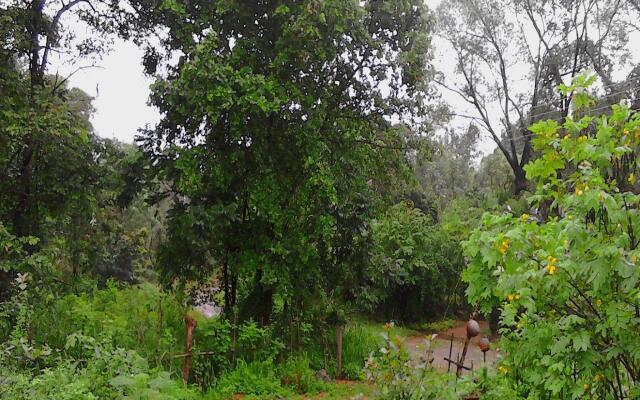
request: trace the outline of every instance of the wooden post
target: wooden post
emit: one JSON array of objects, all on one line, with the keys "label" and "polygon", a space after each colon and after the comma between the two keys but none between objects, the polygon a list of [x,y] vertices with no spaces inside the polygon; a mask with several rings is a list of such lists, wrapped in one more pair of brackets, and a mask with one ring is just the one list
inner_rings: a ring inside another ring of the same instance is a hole
[{"label": "wooden post", "polygon": [[232,332],[232,350],[231,348],[232,356],[232,366],[234,367],[236,366],[237,348],[237,313],[235,307],[233,310]]},{"label": "wooden post", "polygon": [[343,339],[344,325],[338,325],[336,328],[336,357],[337,377],[340,377],[342,373],[342,359],[343,343]]},{"label": "wooden post", "polygon": [[[448,357],[451,361],[452,357],[452,351],[454,336],[452,333],[450,341],[450,346],[449,355]],[[451,362],[448,362],[448,368],[447,372],[450,372]]]},{"label": "wooden post", "polygon": [[190,371],[191,352],[193,336],[193,331],[196,325],[196,320],[187,313],[185,313],[185,318],[184,316],[186,333],[185,346],[185,360],[183,370],[183,380],[186,385],[189,379]]},{"label": "wooden post", "polygon": [[456,377],[459,377],[462,371],[467,352],[470,339],[468,336],[465,341],[462,354],[458,362],[459,363],[457,367],[456,373]]}]

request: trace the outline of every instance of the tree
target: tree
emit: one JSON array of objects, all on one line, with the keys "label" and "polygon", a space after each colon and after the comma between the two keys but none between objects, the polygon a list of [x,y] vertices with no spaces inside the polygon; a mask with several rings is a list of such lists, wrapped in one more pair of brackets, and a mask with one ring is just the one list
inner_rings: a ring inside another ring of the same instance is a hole
[{"label": "tree", "polygon": [[370,251],[371,260],[364,272],[364,278],[357,290],[357,300],[364,309],[395,320],[414,321],[426,318],[440,317],[449,310],[452,295],[458,294],[454,288],[459,280],[459,274],[464,264],[460,245],[427,215],[407,202],[401,202],[388,209],[386,213],[372,223],[371,228],[373,245]]},{"label": "tree", "polygon": [[438,205],[438,212],[441,213],[451,201],[460,196],[468,194],[472,191],[475,172],[474,167],[474,160],[478,154],[476,147],[479,136],[479,129],[474,125],[469,125],[465,131],[460,133],[453,131],[446,132],[442,139],[431,145],[429,161],[416,161],[415,166],[415,174],[426,197]]},{"label": "tree", "polygon": [[[284,305],[285,314],[302,308],[302,302],[319,290],[340,292],[339,278],[347,273],[344,263],[359,251],[357,244],[376,206],[396,178],[407,171],[405,157],[413,138],[388,122],[394,117],[415,129],[425,115],[425,102],[428,98],[429,16],[421,1],[394,2],[312,1],[298,2],[260,2],[250,5],[236,0],[219,4],[174,2],[163,10],[168,31],[165,50],[181,50],[180,62],[154,84],[152,101],[164,115],[156,129],[144,132],[140,140],[145,151],[155,160],[160,179],[169,183],[174,204],[169,213],[168,242],[161,254],[166,279],[200,279],[218,271],[224,293],[227,314],[245,298],[252,307],[240,309],[241,314],[263,323],[269,322],[275,297]],[[184,19],[198,23],[182,24]]]},{"label": "tree", "polygon": [[556,86],[570,83],[580,72],[592,68],[603,82],[603,91],[614,103],[624,97],[633,96],[629,90],[629,85],[635,86],[632,75],[621,82],[615,82],[613,73],[625,65],[630,50],[627,45],[629,40],[627,26],[636,18],[627,1],[590,0],[565,2],[552,0],[539,1],[521,0],[447,0],[439,6],[439,33],[449,42],[456,54],[456,75],[462,82],[461,86],[439,78],[441,86],[459,95],[472,110],[471,114],[458,113],[464,118],[469,118],[490,135],[509,164],[514,177],[514,190],[517,194],[528,188],[524,167],[534,156],[527,127],[539,120],[548,118],[563,119],[567,117],[573,93],[555,91]]},{"label": "tree", "polygon": [[69,53],[71,58],[76,61],[102,51],[104,42],[100,37],[89,37],[77,41],[70,32],[65,32],[62,22],[71,13],[81,17],[95,10],[91,2],[84,0],[71,0],[65,3],[42,0],[28,1],[3,1],[0,10],[0,36],[3,40],[1,49],[0,80],[3,95],[2,106],[3,113],[0,122],[0,142],[4,144],[0,158],[2,179],[0,217],[16,236],[39,235],[45,217],[54,216],[70,205],[67,201],[73,197],[77,200],[83,196],[82,189],[91,177],[83,172],[92,161],[91,146],[91,127],[88,119],[93,110],[90,97],[80,91],[66,88],[67,77],[51,76],[46,73],[53,54]]}]

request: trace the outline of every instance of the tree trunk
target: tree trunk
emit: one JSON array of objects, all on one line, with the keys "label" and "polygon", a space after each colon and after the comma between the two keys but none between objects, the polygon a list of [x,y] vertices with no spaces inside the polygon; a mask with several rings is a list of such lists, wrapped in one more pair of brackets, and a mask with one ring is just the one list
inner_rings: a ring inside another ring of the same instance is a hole
[{"label": "tree trunk", "polygon": [[25,217],[30,207],[31,191],[31,181],[33,153],[33,149],[30,136],[28,134],[25,140],[25,148],[19,174],[19,182],[17,203],[14,210],[13,221],[13,234],[17,237],[25,236],[31,233],[26,227]]},{"label": "tree trunk", "polygon": [[495,307],[496,308],[493,308],[489,316],[489,323],[491,332],[493,335],[497,335],[498,333],[499,326],[500,312],[499,308]]},{"label": "tree trunk", "polygon": [[526,174],[524,170],[521,166],[516,167],[518,168],[513,168],[514,178],[514,193],[517,195],[529,189],[529,182],[526,177]]}]

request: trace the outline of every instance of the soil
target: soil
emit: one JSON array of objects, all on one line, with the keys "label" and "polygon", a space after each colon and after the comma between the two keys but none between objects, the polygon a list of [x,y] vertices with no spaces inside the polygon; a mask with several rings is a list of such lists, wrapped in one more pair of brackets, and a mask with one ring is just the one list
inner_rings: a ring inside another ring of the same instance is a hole
[{"label": "soil", "polygon": [[[449,358],[450,347],[452,346],[451,355],[450,359],[457,360],[462,352],[466,335],[466,325],[467,321],[457,321],[454,327],[445,331],[438,333],[433,346],[433,365],[440,370],[448,370],[448,363],[445,359],[445,357]],[[478,345],[481,338],[485,336],[490,337],[490,331],[488,321],[478,321],[481,329],[481,334],[470,341],[467,352],[464,364],[469,367],[473,366],[473,369],[478,369],[485,364],[484,356]],[[411,336],[406,340],[407,348],[414,358],[417,360],[425,356],[426,346],[426,342],[425,338],[430,338],[431,334],[422,336]],[[500,355],[495,349],[492,348],[486,353],[486,365],[494,365]],[[452,364],[451,371],[455,371],[456,366]],[[451,340],[453,335],[453,343]]]}]

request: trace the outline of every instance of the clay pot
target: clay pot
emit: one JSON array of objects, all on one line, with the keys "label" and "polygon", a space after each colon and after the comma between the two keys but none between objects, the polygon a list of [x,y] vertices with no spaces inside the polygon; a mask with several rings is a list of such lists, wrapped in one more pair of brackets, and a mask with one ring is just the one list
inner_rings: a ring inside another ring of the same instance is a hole
[{"label": "clay pot", "polygon": [[485,352],[489,350],[490,348],[490,342],[488,338],[487,337],[483,337],[479,342],[478,345],[481,351]]},{"label": "clay pot", "polygon": [[480,332],[480,327],[477,321],[473,319],[470,319],[467,324],[467,337],[470,338],[477,336]]}]

